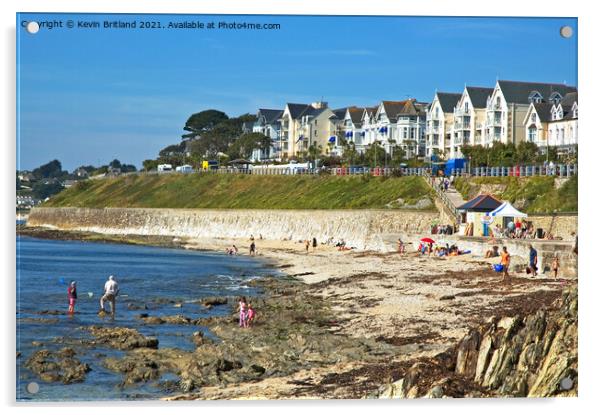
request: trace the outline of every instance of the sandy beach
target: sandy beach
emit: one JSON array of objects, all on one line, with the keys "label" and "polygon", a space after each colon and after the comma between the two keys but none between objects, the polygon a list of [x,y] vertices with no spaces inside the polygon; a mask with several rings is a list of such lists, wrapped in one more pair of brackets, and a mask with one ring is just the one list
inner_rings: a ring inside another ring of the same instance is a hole
[{"label": "sandy beach", "polygon": [[[370,377],[372,371],[393,374],[396,368],[402,370],[408,363],[420,358],[434,356],[457,344],[470,328],[491,318],[533,312],[544,306],[548,306],[560,296],[562,290],[576,281],[550,279],[542,276],[528,278],[526,274],[513,274],[510,284],[502,284],[500,275],[490,270],[490,264],[499,262],[499,258],[492,259],[476,258],[470,255],[442,258],[422,256],[412,250],[406,254],[372,252],[340,251],[331,246],[322,245],[306,254],[303,242],[256,240],[258,255],[275,262],[277,267],[287,274],[304,282],[306,294],[329,300],[340,323],[337,334],[358,338],[370,338],[396,347],[398,351],[386,370],[381,364],[367,364],[361,361],[301,371],[285,378],[270,378],[255,383],[215,388],[204,388],[202,393],[179,396],[174,399],[240,399],[305,398],[334,398],[357,397],[354,391],[358,383],[374,381]],[[246,255],[249,240],[212,240],[190,240],[184,245],[189,249],[223,249],[233,243]],[[312,388],[327,383],[330,387]],[[382,379],[383,383],[391,379]]]}]

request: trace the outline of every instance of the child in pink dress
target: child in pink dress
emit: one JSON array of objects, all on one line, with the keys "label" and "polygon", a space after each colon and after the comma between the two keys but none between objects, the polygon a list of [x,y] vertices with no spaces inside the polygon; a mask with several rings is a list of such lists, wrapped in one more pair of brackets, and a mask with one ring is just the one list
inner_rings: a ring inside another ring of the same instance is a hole
[{"label": "child in pink dress", "polygon": [[247,302],[245,297],[244,296],[239,299],[239,326],[242,327],[246,327],[247,325]]}]

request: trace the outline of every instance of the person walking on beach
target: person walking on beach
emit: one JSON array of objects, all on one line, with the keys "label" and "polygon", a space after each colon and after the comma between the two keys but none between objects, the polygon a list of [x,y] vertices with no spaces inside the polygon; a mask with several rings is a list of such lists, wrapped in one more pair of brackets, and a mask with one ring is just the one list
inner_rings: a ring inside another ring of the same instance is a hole
[{"label": "person walking on beach", "polygon": [[304,242],[306,253],[309,253],[309,248],[310,244],[309,240],[305,240]]},{"label": "person walking on beach", "polygon": [[558,255],[555,255],[555,256],[552,263],[552,270],[554,274],[554,278],[557,279],[558,277],[558,272],[560,264],[559,263],[559,259]]},{"label": "person walking on beach", "polygon": [[312,250],[315,251],[318,245],[318,243],[316,237],[313,237],[312,240]]},{"label": "person walking on beach", "polygon": [[529,244],[529,267],[533,275],[533,276],[537,276],[537,265],[538,259],[537,252],[533,246]]},{"label": "person walking on beach", "polygon": [[115,313],[115,309],[116,297],[119,292],[119,287],[117,282],[115,281],[113,276],[111,275],[106,282],[104,288],[104,293],[100,300],[100,307],[101,311],[107,313],[104,306],[104,302],[107,301],[111,304],[110,305],[111,314],[114,318]]},{"label": "person walking on beach", "polygon": [[254,240],[252,240],[252,241],[249,248],[249,253],[251,256],[255,256],[256,252],[256,246]]},{"label": "person walking on beach", "polygon": [[403,254],[405,249],[404,246],[403,242],[400,237],[397,242],[398,248],[398,250],[399,254]]},{"label": "person walking on beach", "polygon": [[503,268],[503,277],[502,281],[504,282],[508,279],[510,278],[509,275],[508,271],[510,264],[510,255],[508,251],[506,246],[503,246],[502,249],[501,260],[501,264]]},{"label": "person walking on beach", "polygon": [[247,304],[246,297],[243,296],[239,298],[238,310],[239,312],[239,327],[243,328],[247,326]]},{"label": "person walking on beach", "polygon": [[75,305],[77,297],[76,281],[71,281],[67,291],[69,304],[68,311],[69,314],[72,315],[74,314]]}]

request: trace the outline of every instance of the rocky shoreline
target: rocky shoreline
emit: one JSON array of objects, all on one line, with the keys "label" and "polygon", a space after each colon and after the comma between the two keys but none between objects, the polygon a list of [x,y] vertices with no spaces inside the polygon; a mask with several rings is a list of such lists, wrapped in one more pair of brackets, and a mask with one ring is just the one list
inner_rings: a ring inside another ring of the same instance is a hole
[{"label": "rocky shoreline", "polygon": [[[488,264],[480,260],[453,260],[425,259],[412,254],[404,255],[367,252],[338,252],[328,246],[306,255],[299,244],[263,241],[258,243],[262,256],[275,262],[289,277],[253,280],[265,294],[251,300],[259,312],[257,324],[249,329],[239,329],[233,303],[230,316],[202,318],[183,315],[157,317],[140,306],[139,324],[179,324],[206,327],[217,339],[207,337],[199,330],[193,334],[194,350],[189,351],[163,347],[132,329],[120,328],[108,333],[101,327],[81,328],[91,333],[94,343],[125,351],[121,358],[100,358],[104,367],[122,376],[121,387],[127,388],[149,382],[156,383],[170,400],[213,399],[266,399],[449,396],[526,396],[531,389],[517,388],[511,391],[474,381],[472,369],[475,352],[485,342],[481,325],[514,317],[523,324],[541,309],[558,309],[562,291],[576,285],[575,281],[557,281],[516,277],[510,286],[500,286],[498,275],[487,271]],[[121,236],[31,228],[21,228],[18,234],[43,238],[128,243],[215,250],[232,242],[223,240],[179,240],[166,236]],[[40,349],[38,356],[26,357],[42,379],[47,376],[55,381],[76,380],[87,374],[73,354]],[[531,396],[551,396],[557,388],[537,388]],[[460,349],[470,356],[462,369],[456,369]],[[465,339],[476,331],[480,334],[478,345]],[[178,380],[161,380],[166,373]],[[206,299],[207,305],[225,299]],[[567,394],[576,393],[576,383]],[[72,347],[67,340],[61,347]],[[572,352],[576,356],[576,340]],[[235,241],[243,248],[244,241]]]}]

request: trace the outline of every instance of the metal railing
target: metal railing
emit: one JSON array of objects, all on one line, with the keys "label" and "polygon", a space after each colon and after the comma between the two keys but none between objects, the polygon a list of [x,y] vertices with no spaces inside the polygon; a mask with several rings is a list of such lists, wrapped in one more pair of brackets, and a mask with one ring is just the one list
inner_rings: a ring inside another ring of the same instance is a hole
[{"label": "metal railing", "polygon": [[451,174],[459,176],[496,177],[522,177],[545,176],[565,177],[566,178],[574,176],[578,174],[577,164],[563,164],[555,165],[544,164],[540,165],[522,166],[500,167],[477,167],[469,169],[464,168],[460,169],[452,169]]},{"label": "metal railing", "polygon": [[455,220],[455,225],[461,223],[461,214],[454,204],[445,192],[439,186],[434,176],[429,173],[424,173],[423,177],[427,183],[435,192],[437,196],[444,206]]},{"label": "metal railing", "polygon": [[[431,177],[433,169],[429,167],[407,167],[403,168],[381,167],[359,167],[313,168],[284,166],[262,167],[251,168],[222,167],[208,170],[195,169],[189,172],[165,171],[167,172],[147,171],[132,172],[93,178],[100,179],[114,177],[135,175],[198,174],[218,174],[273,175],[313,175],[322,174],[338,176],[363,175],[391,177],[392,176],[420,176]],[[565,164],[553,165],[543,164],[541,165],[502,167],[486,167],[464,168],[460,169],[456,168],[450,170],[450,174],[456,176],[499,177],[525,177],[540,176],[571,177],[578,174],[577,164]],[[433,184],[429,181],[429,186]]]}]

